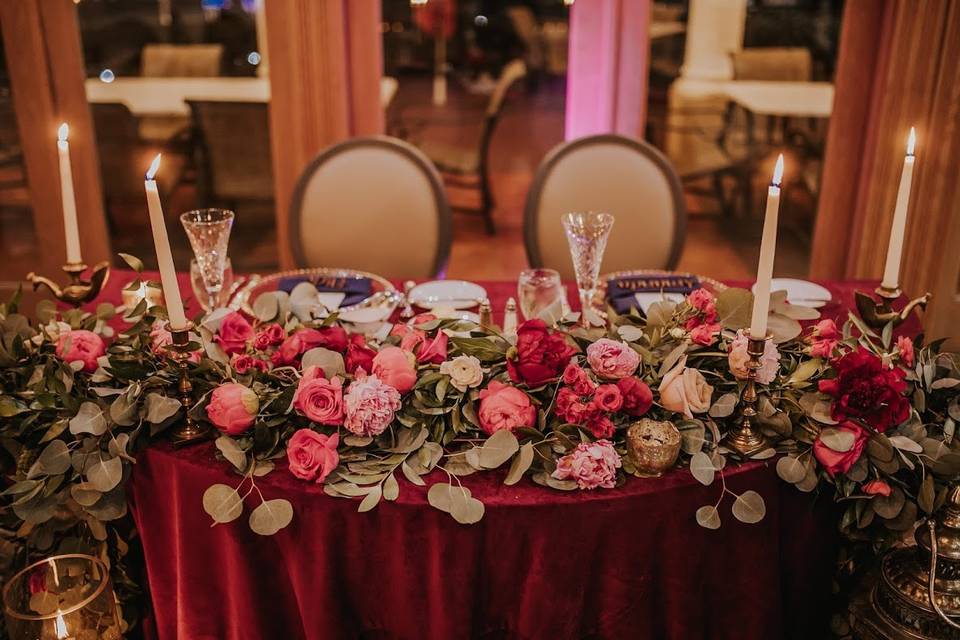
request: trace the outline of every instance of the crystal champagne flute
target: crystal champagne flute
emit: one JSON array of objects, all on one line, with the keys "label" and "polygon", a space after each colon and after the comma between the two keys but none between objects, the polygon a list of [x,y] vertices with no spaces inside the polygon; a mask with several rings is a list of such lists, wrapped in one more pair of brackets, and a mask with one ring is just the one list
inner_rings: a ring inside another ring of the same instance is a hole
[{"label": "crystal champagne flute", "polygon": [[602,212],[572,212],[564,215],[562,220],[569,246],[581,302],[581,326],[590,327],[590,316],[596,313],[593,307],[595,294],[599,284],[599,271],[609,235],[614,222],[614,215]]}]

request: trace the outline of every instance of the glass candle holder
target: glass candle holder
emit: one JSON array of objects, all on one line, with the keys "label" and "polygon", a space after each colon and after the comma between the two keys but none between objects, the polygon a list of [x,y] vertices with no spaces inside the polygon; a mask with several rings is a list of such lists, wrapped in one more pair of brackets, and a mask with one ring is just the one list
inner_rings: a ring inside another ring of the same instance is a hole
[{"label": "glass candle holder", "polygon": [[118,640],[122,637],[108,567],[96,557],[80,554],[66,554],[48,558],[31,564],[13,576],[2,589],[7,634],[13,640],[91,640],[95,639]]}]

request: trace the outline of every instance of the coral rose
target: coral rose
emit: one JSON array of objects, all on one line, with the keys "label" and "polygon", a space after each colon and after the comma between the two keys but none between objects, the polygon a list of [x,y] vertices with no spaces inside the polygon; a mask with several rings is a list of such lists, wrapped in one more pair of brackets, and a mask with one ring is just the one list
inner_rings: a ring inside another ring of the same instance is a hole
[{"label": "coral rose", "polygon": [[266,372],[269,367],[267,362],[261,359],[248,354],[236,354],[231,359],[231,365],[236,373],[243,375],[255,370],[262,372]]},{"label": "coral rose", "polygon": [[343,384],[342,378],[336,376],[329,380],[325,379],[322,371],[319,367],[311,366],[305,372],[299,383],[293,399],[293,406],[302,415],[316,423],[332,426],[342,425],[344,414],[342,388]]},{"label": "coral rose", "polygon": [[818,322],[814,327],[811,339],[811,346],[809,350],[810,355],[814,357],[830,358],[838,345],[842,336],[835,323],[832,319],[825,319]]},{"label": "coral rose", "polygon": [[82,370],[89,373],[96,371],[98,367],[98,359],[106,353],[106,346],[102,338],[94,332],[86,330],[71,330],[60,334],[57,342],[56,351],[56,356],[68,363],[82,362]]},{"label": "coral rose", "polygon": [[216,344],[220,345],[227,354],[241,353],[245,350],[247,342],[254,338],[254,331],[252,326],[240,312],[231,312],[222,319],[213,340]]},{"label": "coral rose", "polygon": [[372,373],[385,383],[393,387],[402,394],[412,389],[417,380],[416,365],[416,359],[413,354],[398,347],[389,346],[382,349],[372,360]]},{"label": "coral rose", "polygon": [[[728,360],[729,369],[735,377],[741,380],[746,380],[749,376],[747,365],[750,358],[748,351],[749,339],[742,330],[738,330],[736,338],[729,345]],[[766,340],[763,354],[760,359],[761,365],[757,372],[757,380],[762,384],[769,384],[776,378],[779,368],[779,352],[772,340]]]},{"label": "coral rose", "polygon": [[293,434],[287,445],[288,468],[292,475],[300,479],[322,483],[326,478],[339,464],[339,456],[337,449],[339,442],[339,435],[335,433],[329,436],[315,432],[309,429],[300,429]]},{"label": "coral rose", "polygon": [[393,420],[395,414],[401,407],[400,393],[393,387],[385,383],[375,376],[368,376],[352,382],[344,398],[346,414],[343,427],[357,435],[364,436],[376,436],[383,432]]},{"label": "coral rose", "polygon": [[490,435],[500,430],[508,430],[513,431],[521,427],[532,427],[535,423],[538,412],[527,394],[515,387],[504,384],[493,379],[485,389],[481,390],[479,394],[479,407],[477,412],[481,429]]},{"label": "coral rose", "polygon": [[834,401],[831,407],[831,417],[838,422],[853,419],[862,421],[878,432],[882,432],[907,420],[910,414],[910,402],[903,394],[907,387],[904,370],[900,368],[887,369],[880,358],[861,347],[856,351],[847,354],[831,363],[838,374],[835,378],[819,381],[819,390],[833,397]]},{"label": "coral rose", "polygon": [[583,425],[587,422],[590,409],[587,403],[582,402],[580,396],[572,387],[562,387],[558,392],[555,404],[555,414],[562,420],[570,424]]},{"label": "coral rose", "polygon": [[433,339],[428,338],[423,341],[416,353],[417,361],[422,364],[440,364],[446,360],[448,343],[448,335],[439,330]]},{"label": "coral rose", "polygon": [[719,323],[705,323],[696,326],[691,329],[689,334],[692,342],[704,346],[710,346],[717,338],[722,327]]},{"label": "coral rose", "polygon": [[261,351],[268,349],[269,347],[281,344],[286,337],[286,333],[281,325],[274,323],[261,326],[254,337],[253,344],[254,348]]},{"label": "coral rose", "polygon": [[640,363],[640,355],[625,342],[617,341],[606,338],[601,338],[587,347],[586,353],[587,361],[594,373],[602,378],[616,380],[632,375],[637,369]]},{"label": "coral rose", "polygon": [[560,459],[552,476],[560,480],[574,480],[580,489],[611,488],[615,486],[617,469],[621,467],[622,462],[612,443],[607,440],[599,440],[591,443],[581,443],[569,454]]},{"label": "coral rose", "polygon": [[899,352],[901,361],[906,367],[913,367],[915,359],[914,345],[912,340],[906,336],[898,336],[896,340],[896,347]]},{"label": "coral rose", "polygon": [[450,383],[461,392],[465,392],[470,388],[479,386],[483,380],[483,370],[480,361],[475,356],[461,355],[452,360],[441,363],[439,372],[450,377]]},{"label": "coral rose", "polygon": [[649,410],[653,403],[653,395],[648,385],[638,378],[631,376],[617,381],[617,386],[621,393],[623,399],[622,410],[629,415],[635,417],[639,417],[645,414]]},{"label": "coral rose", "polygon": [[368,346],[365,337],[361,334],[350,334],[346,350],[345,361],[346,370],[352,374],[361,369],[365,372],[371,372],[373,360],[377,353],[375,350]]},{"label": "coral rose", "polygon": [[507,359],[507,367],[510,378],[516,383],[525,383],[531,387],[535,387],[556,379],[575,353],[576,349],[568,343],[562,334],[550,331],[542,320],[534,319],[526,321],[517,328],[516,356]]},{"label": "coral rose", "polygon": [[709,410],[713,389],[697,369],[686,367],[686,356],[684,356],[676,366],[663,377],[659,386],[661,404],[665,409],[679,413],[683,413],[687,418],[692,418],[694,413],[703,413]]},{"label": "coral rose", "polygon": [[239,383],[225,383],[214,389],[210,396],[210,400],[206,408],[207,415],[213,425],[226,434],[233,436],[241,434],[246,431],[253,425],[259,410],[259,398],[253,390]]},{"label": "coral rose", "polygon": [[830,476],[846,473],[857,461],[861,456],[869,438],[868,432],[853,422],[844,422],[832,428],[854,434],[854,444],[847,452],[839,452],[832,449],[823,442],[820,436],[815,440],[813,450],[814,455]]}]

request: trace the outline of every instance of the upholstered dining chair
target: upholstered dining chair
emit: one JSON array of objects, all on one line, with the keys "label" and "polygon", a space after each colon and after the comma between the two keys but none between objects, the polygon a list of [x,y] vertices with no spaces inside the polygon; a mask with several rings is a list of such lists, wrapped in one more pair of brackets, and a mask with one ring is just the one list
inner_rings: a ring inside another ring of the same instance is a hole
[{"label": "upholstered dining chair", "polygon": [[304,170],[294,190],[289,217],[289,238],[294,259],[300,267],[327,266],[359,269],[401,279],[438,277],[444,271],[451,246],[451,213],[439,174],[426,156],[415,147],[401,140],[384,136],[353,138],[325,149]]},{"label": "upholstered dining chair", "polygon": [[564,279],[573,279],[574,272],[561,219],[565,213],[579,211],[603,211],[611,213],[615,219],[602,264],[601,273],[631,269],[673,269],[676,265],[684,243],[686,215],[679,177],[665,156],[646,142],[613,134],[586,137],[563,143],[551,151],[539,166],[527,197],[524,225],[524,237],[528,260],[532,267],[548,267],[558,270]]}]

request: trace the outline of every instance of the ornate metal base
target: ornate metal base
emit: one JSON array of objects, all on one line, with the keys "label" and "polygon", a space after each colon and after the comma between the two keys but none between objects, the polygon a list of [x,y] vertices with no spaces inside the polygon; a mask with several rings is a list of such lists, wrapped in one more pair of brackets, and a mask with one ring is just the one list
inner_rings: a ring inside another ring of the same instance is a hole
[{"label": "ornate metal base", "polygon": [[767,342],[773,338],[768,334],[764,339],[757,339],[748,336],[747,353],[749,357],[746,366],[749,375],[740,400],[743,405],[742,416],[736,426],[727,433],[722,442],[727,448],[737,452],[744,457],[748,457],[768,447],[768,440],[760,431],[756,424],[757,410],[757,377]]},{"label": "ornate metal base", "polygon": [[930,292],[908,302],[899,312],[893,309],[893,303],[903,294],[899,288],[888,288],[881,286],[875,290],[876,300],[866,293],[859,291],[855,292],[855,300],[859,315],[867,325],[873,329],[879,330],[892,321],[895,327],[904,322],[915,309],[925,309],[931,297]]},{"label": "ornate metal base", "polygon": [[188,414],[193,403],[192,392],[192,384],[189,379],[190,339],[189,335],[193,325],[188,323],[187,327],[180,330],[172,330],[172,344],[168,347],[171,357],[176,364],[179,370],[178,392],[180,401],[184,408],[184,420],[171,430],[171,437],[175,446],[182,446],[206,438],[210,428],[203,424],[199,424]]},{"label": "ornate metal base", "polygon": [[54,282],[50,278],[39,276],[32,272],[26,275],[26,279],[33,284],[34,291],[45,286],[57,300],[78,307],[95,299],[108,279],[110,270],[109,263],[104,261],[94,267],[88,280],[82,279],[82,275],[88,268],[86,264],[81,262],[65,264],[62,268],[69,278],[69,282],[62,287]]},{"label": "ornate metal base", "polygon": [[769,447],[769,441],[765,436],[754,428],[749,419],[744,418],[736,428],[728,432],[722,443],[726,447],[737,452],[744,457],[749,457]]}]

